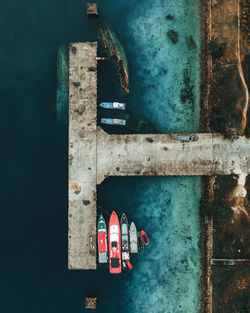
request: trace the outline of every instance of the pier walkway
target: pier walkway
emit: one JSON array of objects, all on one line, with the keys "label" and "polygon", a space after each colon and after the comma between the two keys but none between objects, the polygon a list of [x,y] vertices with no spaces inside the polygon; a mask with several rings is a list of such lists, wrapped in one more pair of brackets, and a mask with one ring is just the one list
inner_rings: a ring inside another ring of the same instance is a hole
[{"label": "pier walkway", "polygon": [[210,175],[219,174],[226,175],[233,174],[250,173],[250,144],[248,139],[241,137],[234,141],[226,140],[221,135],[208,133],[196,134],[197,140],[186,142],[175,139],[176,134],[132,135],[108,135],[100,127],[96,126],[97,72],[96,58],[97,54],[97,43],[72,43],[69,55],[69,159],[68,167],[69,171],[68,249],[68,268],[73,269],[96,269],[96,185],[101,183],[107,176],[157,176],[180,175]]}]

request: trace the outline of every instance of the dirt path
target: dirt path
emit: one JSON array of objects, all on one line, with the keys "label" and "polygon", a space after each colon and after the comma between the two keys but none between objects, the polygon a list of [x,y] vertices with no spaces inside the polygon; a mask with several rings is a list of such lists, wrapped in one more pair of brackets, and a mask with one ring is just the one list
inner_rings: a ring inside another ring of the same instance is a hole
[{"label": "dirt path", "polygon": [[245,80],[244,74],[241,63],[240,44],[240,4],[240,0],[238,0],[237,3],[237,8],[238,26],[238,30],[237,49],[236,54],[238,62],[238,65],[237,65],[242,82],[245,92],[245,103],[242,113],[241,129],[243,135],[244,133],[246,128],[247,120],[247,114],[249,103],[249,94],[248,87]]}]

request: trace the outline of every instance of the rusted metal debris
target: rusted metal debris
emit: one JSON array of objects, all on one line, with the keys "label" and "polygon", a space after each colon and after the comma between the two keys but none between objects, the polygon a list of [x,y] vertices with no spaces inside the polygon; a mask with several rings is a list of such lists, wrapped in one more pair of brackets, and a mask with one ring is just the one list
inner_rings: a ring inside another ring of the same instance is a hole
[{"label": "rusted metal debris", "polygon": [[85,300],[85,308],[88,309],[96,309],[97,303],[97,297],[87,297]]}]

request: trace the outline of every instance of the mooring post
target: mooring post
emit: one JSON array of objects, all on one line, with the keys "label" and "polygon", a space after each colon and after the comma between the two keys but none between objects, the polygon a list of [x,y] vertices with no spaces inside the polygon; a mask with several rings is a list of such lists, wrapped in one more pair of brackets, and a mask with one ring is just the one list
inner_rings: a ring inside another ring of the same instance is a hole
[{"label": "mooring post", "polygon": [[98,4],[96,3],[87,3],[87,14],[89,18],[95,18],[99,17],[99,13]]}]

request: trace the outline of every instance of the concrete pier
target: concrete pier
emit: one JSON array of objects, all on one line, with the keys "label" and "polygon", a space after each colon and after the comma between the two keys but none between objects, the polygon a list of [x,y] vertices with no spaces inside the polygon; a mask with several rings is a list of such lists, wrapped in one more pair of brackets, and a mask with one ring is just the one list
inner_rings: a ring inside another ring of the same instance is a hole
[{"label": "concrete pier", "polygon": [[203,175],[212,175],[217,174],[228,175],[232,173],[249,173],[250,165],[249,157],[250,153],[249,141],[245,137],[241,137],[233,142],[224,139],[220,134],[196,134],[198,141],[183,142],[175,139],[176,135],[169,134],[145,135],[108,135],[97,126],[97,183],[100,184],[107,176],[158,176]]},{"label": "concrete pier", "polygon": [[69,182],[69,198],[68,221],[68,267],[71,269],[96,269],[96,254],[95,250],[96,244],[96,203],[94,199],[96,191],[96,109],[97,87],[97,74],[96,70],[97,66],[96,58],[97,54],[97,43],[72,43],[69,53],[69,152],[68,168]]},{"label": "concrete pier", "polygon": [[69,55],[69,150],[69,206],[68,229],[68,267],[72,269],[96,269],[96,185],[101,183],[107,176],[139,176],[196,175],[210,175],[219,174],[226,175],[233,174],[250,173],[250,141],[243,136],[233,141],[227,140],[218,134],[196,134],[198,140],[186,142],[177,140],[175,135],[170,134],[138,135],[108,135],[101,128],[96,126],[97,75],[96,70],[97,43],[72,43]]}]

